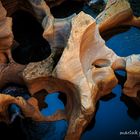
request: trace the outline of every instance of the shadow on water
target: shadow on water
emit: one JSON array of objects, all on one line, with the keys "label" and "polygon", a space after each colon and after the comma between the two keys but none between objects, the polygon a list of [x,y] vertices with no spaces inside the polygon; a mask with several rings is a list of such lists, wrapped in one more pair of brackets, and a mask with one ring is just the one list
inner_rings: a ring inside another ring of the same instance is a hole
[{"label": "shadow on water", "polygon": [[[131,130],[136,130],[140,131],[140,109],[136,100],[136,99],[128,97],[122,93],[122,88],[125,82],[127,77],[125,72],[116,71],[115,73],[119,81],[118,85],[115,87],[109,95],[102,98],[97,104],[96,114],[92,121],[87,128],[81,138],[81,140],[101,140],[99,139],[107,140],[111,139],[118,140],[131,140],[135,140],[138,138],[131,136],[127,137],[120,136],[120,131]],[[13,58],[19,63],[24,64],[35,61],[39,61],[48,57],[50,53],[50,48],[48,42],[42,38],[43,29],[40,24],[36,20],[35,18],[23,11],[17,11],[13,16],[13,28],[15,39],[19,44],[12,51]],[[1,138],[4,137],[4,140],[11,138],[11,139],[30,140],[63,140],[67,129],[67,121],[59,121],[50,123],[42,122],[35,122],[29,119],[22,119],[17,117],[11,125],[7,125],[2,123],[0,125]],[[131,27],[120,27],[102,34],[102,36],[106,41],[107,46],[115,51],[118,55],[123,56],[127,56],[131,54],[140,54],[140,30],[137,28]],[[39,107],[42,114],[47,115],[51,115],[59,109],[64,109],[66,102],[66,98],[63,94],[55,93],[47,95],[46,91],[43,90],[33,96],[39,100]],[[65,17],[70,15],[77,11],[77,13],[83,8],[88,13],[92,14],[91,10],[82,4],[76,3],[72,4],[68,3],[64,3],[62,8],[61,6],[50,9],[55,17]],[[8,92],[13,89],[10,86],[7,90],[6,86],[4,92],[13,96],[17,96],[20,94]],[[27,93],[27,98],[29,96]],[[7,133],[7,135],[4,134]]]},{"label": "shadow on water", "polygon": [[127,112],[129,116],[130,117],[135,120],[138,120],[140,117],[140,101],[138,105],[136,100],[138,99],[134,98],[131,98],[123,94],[122,95],[120,98],[121,101],[124,102],[124,103],[127,107],[128,108]]},{"label": "shadow on water", "polygon": [[[67,129],[67,122],[63,120],[58,121],[54,122],[36,122],[28,118],[20,117],[19,115],[15,117],[13,122],[11,124],[1,123],[0,124],[1,140],[6,140],[10,139],[19,140],[45,140],[50,139],[48,140],[53,140],[57,139],[60,140],[64,139],[65,134]],[[59,109],[65,110],[64,109],[65,106],[62,101],[60,101],[58,97],[61,94],[59,93],[53,93],[49,94],[44,90],[42,90],[38,92],[32,97],[34,97],[38,99],[38,102],[39,108],[42,114],[46,116],[51,115],[52,115]],[[1,92],[4,94],[8,94],[15,97],[20,96],[21,96],[25,99],[29,99],[30,97],[28,91],[25,87],[15,84],[9,83],[8,85],[3,88],[5,89],[1,89]],[[21,116],[22,114],[22,113],[19,107],[14,104],[11,104],[8,109],[8,113],[10,118],[11,115],[14,115],[15,111],[20,113]],[[64,99],[65,99],[64,95],[63,98]],[[12,105],[12,109],[11,107]]]},{"label": "shadow on water", "polygon": [[24,133],[21,128],[20,123],[21,123],[20,120],[21,122],[20,118],[18,118],[11,124],[13,125],[8,125],[4,123],[0,123],[0,136],[1,138],[0,139],[3,140],[14,139],[19,140],[17,139],[21,140],[25,140],[26,138],[25,134]]},{"label": "shadow on water", "polygon": [[[139,96],[137,97],[129,97],[122,93],[120,98],[120,102],[121,101],[126,105],[128,109],[127,112],[130,118],[135,119],[133,120],[137,120],[140,119],[140,100]],[[127,78],[126,72],[118,71],[116,72],[116,76],[119,80],[118,84],[122,86],[121,87],[122,89]]]},{"label": "shadow on water", "polygon": [[[134,139],[135,140],[140,139],[136,136],[120,136],[120,132],[123,131],[132,131],[136,130],[140,133],[140,104],[139,97],[137,98],[132,98],[127,96],[122,93],[122,89],[127,78],[127,75],[125,71],[117,70],[115,74],[119,81],[118,80],[118,85],[114,88],[110,94],[100,99],[96,113],[96,115],[93,119],[91,124],[88,130],[87,128],[85,132],[82,136],[81,140],[87,140],[85,139],[92,140],[97,140],[102,139],[106,140],[111,139],[118,140],[130,140]],[[123,27],[123,26],[112,30],[102,34],[102,36],[106,41],[106,45],[114,51],[115,51],[117,55],[122,56],[127,56],[133,54],[140,54],[140,30],[139,28],[131,27]]]},{"label": "shadow on water", "polygon": [[131,27],[129,26],[119,26],[114,28],[113,28],[106,31],[102,33],[101,34],[102,38],[106,41],[107,41],[112,37],[115,35],[128,31]]},{"label": "shadow on water", "polygon": [[[9,125],[8,125],[4,123],[0,123],[0,128],[1,140],[7,140],[11,139],[16,140],[46,140],[50,137],[52,137],[55,131],[55,127],[57,127],[55,123],[43,122],[36,122],[28,118],[24,119],[22,119],[18,117],[17,117],[13,123]],[[47,133],[48,132],[50,133]]]},{"label": "shadow on water", "polygon": [[117,96],[113,93],[111,93],[101,98],[100,100],[104,101],[108,101],[116,97]]},{"label": "shadow on water", "polygon": [[42,90],[38,92],[33,95],[33,97],[34,97],[39,101],[38,104],[40,110],[44,108],[47,108],[48,106],[48,105],[45,101],[45,99],[48,93],[47,94],[46,90]]},{"label": "shadow on water", "polygon": [[30,98],[30,95],[28,90],[26,86],[17,84],[15,83],[9,83],[7,84],[1,89],[0,90],[1,93],[4,93],[8,95],[15,96],[13,97],[22,96],[25,100],[26,98],[26,100]]}]

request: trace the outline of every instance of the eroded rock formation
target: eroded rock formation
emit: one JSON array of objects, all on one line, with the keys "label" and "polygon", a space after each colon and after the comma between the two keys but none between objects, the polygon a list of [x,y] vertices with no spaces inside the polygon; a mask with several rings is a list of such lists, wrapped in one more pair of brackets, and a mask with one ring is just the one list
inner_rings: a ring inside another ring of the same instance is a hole
[{"label": "eroded rock formation", "polygon": [[10,17],[6,17],[7,12],[3,6],[2,5],[1,0],[0,3],[0,14],[1,12],[0,17],[0,63],[5,63],[7,62],[7,58],[8,56],[10,60],[12,59],[10,51],[11,45],[12,47],[13,40],[12,25],[12,19]]},{"label": "eroded rock formation", "polygon": [[[107,14],[110,7],[109,3],[104,12],[95,19],[83,12],[65,19],[55,19],[50,12],[49,8],[43,0],[39,1],[29,0],[30,4],[33,9],[33,12],[44,28],[43,37],[48,40],[52,48],[52,54],[45,60],[38,62],[31,63],[26,66],[17,64],[13,61],[7,64],[0,64],[1,77],[0,78],[0,87],[2,87],[9,82],[13,82],[21,84],[25,84],[28,88],[31,95],[32,96],[36,93],[44,89],[49,93],[60,91],[64,94],[66,94],[67,100],[65,111],[60,110],[53,115],[46,117],[41,114],[38,107],[37,100],[33,97],[27,100],[27,101],[22,98],[1,94],[0,97],[0,103],[1,107],[0,112],[0,121],[8,121],[7,114],[7,109],[10,104],[15,103],[20,107],[25,117],[30,117],[36,121],[54,121],[62,119],[66,119],[68,122],[68,129],[65,138],[67,140],[78,140],[86,127],[90,122],[95,113],[97,101],[103,96],[109,94],[116,85],[118,81],[114,73],[114,71],[119,69],[126,70],[127,74],[127,79],[124,85],[123,93],[132,97],[136,97],[140,89],[140,69],[139,71],[140,63],[140,55],[133,55],[126,57],[119,57],[110,49],[106,46],[104,40],[101,38],[100,33],[110,28],[120,25],[127,24],[139,26],[139,19],[132,16],[130,8],[127,2],[123,0],[122,2],[125,6],[123,8],[119,6],[121,12],[117,12],[114,16],[109,10],[110,15],[104,16],[107,11]],[[120,0],[111,2],[111,6],[115,4],[119,5]],[[111,20],[118,15],[122,15],[116,20]],[[6,20],[7,18],[5,14],[2,19]],[[8,49],[5,46],[1,50]],[[11,23],[10,26],[10,31],[7,33],[11,33]],[[6,12],[1,4],[1,8]],[[12,46],[10,43],[8,48]],[[12,39],[12,34],[9,35]],[[4,59],[3,63],[7,62]],[[97,20],[98,25],[95,24]],[[0,28],[3,29],[3,25]]]},{"label": "eroded rock formation", "polygon": [[124,94],[128,95],[126,96],[134,97],[138,97],[138,93],[140,90],[140,75],[139,77],[140,69],[140,55],[132,55],[130,56],[129,56],[125,58],[124,58],[126,62],[126,66],[125,69],[127,73],[127,79],[124,85],[124,89],[123,90]]},{"label": "eroded rock formation", "polygon": [[99,26],[100,32],[102,32],[108,30],[117,26],[126,25],[135,26],[140,27],[140,17],[135,17],[133,14],[133,12],[128,1],[126,0],[109,0],[107,3],[107,4],[103,12],[102,12],[96,17],[96,21]]},{"label": "eroded rock formation", "polygon": [[[1,94],[0,95],[0,106],[1,104],[0,111],[0,121],[5,121],[3,122],[9,123],[10,119],[9,121],[9,116],[7,110],[8,112],[8,108],[10,104],[15,104],[19,106],[24,116],[28,118],[31,118],[36,121],[54,121],[62,119],[65,119],[65,115],[64,117],[63,112],[58,112],[50,117],[51,116],[46,116],[46,117],[41,114],[38,107],[38,101],[33,97],[29,98],[27,101],[21,97],[14,97],[9,95]],[[57,119],[58,118],[60,119]]]},{"label": "eroded rock formation", "polygon": [[[121,69],[128,71],[128,78],[125,84],[124,93],[130,96],[136,96],[129,87],[131,82],[132,77],[131,72],[136,76],[138,71],[134,67],[133,71],[130,66],[137,64],[135,67],[139,67],[139,55],[134,55],[124,58],[118,56],[110,49],[106,47],[104,42],[99,33],[99,30],[96,24],[94,19],[82,12],[80,14],[73,18],[71,31],[67,46],[64,50],[62,55],[52,74],[50,74],[46,77],[45,65],[44,61],[40,62],[37,70],[35,63],[26,67],[23,73],[24,80],[25,80],[29,90],[32,95],[37,92],[44,89],[49,93],[57,91],[60,91],[66,94],[67,98],[67,104],[65,113],[69,122],[69,127],[65,139],[80,139],[80,136],[87,125],[89,123],[95,112],[96,104],[100,97],[110,93],[113,88],[117,83],[117,78],[115,77],[114,70]],[[136,87],[136,94],[139,88],[138,87],[139,75],[134,83],[135,83],[132,88]],[[41,67],[43,71],[39,72]]]}]

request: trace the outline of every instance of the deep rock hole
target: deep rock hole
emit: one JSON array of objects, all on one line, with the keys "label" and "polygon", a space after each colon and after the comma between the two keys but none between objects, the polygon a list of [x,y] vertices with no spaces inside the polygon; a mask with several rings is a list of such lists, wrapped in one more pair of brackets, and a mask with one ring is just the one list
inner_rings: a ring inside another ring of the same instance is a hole
[{"label": "deep rock hole", "polygon": [[77,14],[81,11],[83,10],[84,5],[84,1],[79,1],[67,0],[65,1],[61,4],[57,6],[53,7],[50,9],[52,14],[55,18],[65,18],[72,15],[72,14],[76,13]]},{"label": "deep rock hole", "polygon": [[[51,52],[51,49],[49,43],[44,39],[42,35],[44,30],[41,25],[34,16],[27,12],[26,11],[18,10],[12,16],[13,22],[13,26],[12,28],[14,36],[14,39],[16,42],[13,48],[12,49],[12,56],[14,60],[18,63],[23,64],[27,64],[31,62],[37,62],[43,60],[49,56]],[[62,4],[62,5],[51,8],[51,11],[55,18],[62,18],[67,17],[75,13],[79,13],[82,9],[83,7],[83,3],[77,2],[71,2],[67,1]],[[65,8],[66,6],[67,8],[67,9]]]},{"label": "deep rock hole", "polygon": [[43,37],[42,35],[43,33],[43,29],[41,25],[37,20],[37,19],[30,14],[30,13],[23,11],[17,11],[12,15],[13,21],[13,27],[12,27],[14,35],[14,38],[17,43],[16,44],[12,49],[12,56],[14,60],[18,63],[23,64],[27,64],[30,62],[35,62],[40,61],[46,58],[50,55],[51,51],[49,44]]}]

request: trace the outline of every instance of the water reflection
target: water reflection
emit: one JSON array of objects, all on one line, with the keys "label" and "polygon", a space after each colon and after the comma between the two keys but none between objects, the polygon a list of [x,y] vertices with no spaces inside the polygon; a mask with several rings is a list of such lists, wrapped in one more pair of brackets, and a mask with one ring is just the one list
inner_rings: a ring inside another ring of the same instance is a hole
[{"label": "water reflection", "polygon": [[[87,140],[85,139],[92,140],[97,140],[102,139],[106,140],[111,139],[118,140],[136,140],[140,138],[137,136],[129,136],[131,135],[124,136],[120,135],[121,130],[122,131],[127,131],[131,130],[132,131],[136,130],[140,133],[140,111],[139,100],[136,98],[132,98],[125,96],[127,95],[122,94],[122,88],[127,77],[126,73],[123,71],[115,71],[116,75],[119,80],[118,84],[112,91],[113,94],[110,94],[109,97],[105,97],[105,99],[101,99],[99,102],[99,107],[96,114],[95,119],[95,123],[90,131],[86,131],[82,136],[82,140]],[[114,50],[118,55],[123,56],[127,56],[131,54],[139,54],[140,52],[140,30],[137,28],[132,27],[125,32],[120,33],[114,36],[111,36],[108,38],[106,43],[108,47]]]},{"label": "water reflection", "polygon": [[139,122],[138,120],[140,119],[140,102],[137,103],[137,99],[135,98],[131,98],[123,94],[122,95],[120,98],[121,101],[124,102],[124,103],[127,107],[128,108],[127,112],[129,116],[130,117],[135,120]]},{"label": "water reflection", "polygon": [[[92,121],[87,128],[82,136],[81,140],[103,140],[101,139],[107,140],[111,139],[122,140],[135,140],[140,138],[133,136],[120,136],[120,131],[131,130],[136,130],[140,131],[140,107],[139,100],[125,96],[122,92],[122,88],[127,77],[125,71],[115,71],[116,75],[119,80],[118,84],[112,91],[109,95],[104,97],[98,102],[97,107],[96,114]],[[17,117],[13,123],[9,126],[5,124],[1,123],[0,126],[1,138],[3,135],[6,140],[9,135],[11,139],[30,140],[63,140],[67,129],[67,122],[62,120],[63,121],[51,122],[53,123],[47,122],[49,123],[43,122],[35,122],[29,119],[24,119]],[[110,35],[110,30],[102,35],[105,40],[107,41],[106,44],[115,51],[118,55],[123,56],[127,56],[131,54],[140,54],[140,30],[137,28],[131,27],[133,28],[127,27],[118,28],[116,33],[116,29],[112,30]],[[65,97],[63,97],[57,93],[47,95],[46,91],[40,91],[40,93],[34,96],[39,99],[39,107],[43,115],[51,115],[56,112],[56,110],[60,109],[64,109],[65,101]],[[26,99],[30,98],[27,90],[22,94],[15,89],[12,93],[14,87],[17,87],[17,85],[12,86],[0,91],[9,94],[13,96],[24,95],[22,96]],[[87,8],[88,7],[84,7],[86,12]],[[90,12],[90,9],[87,10]],[[7,133],[7,135],[4,134]]]},{"label": "water reflection", "polygon": [[[133,97],[129,97],[125,95],[124,96],[123,92],[120,98],[120,101],[124,102],[124,103],[128,108],[127,112],[129,116],[130,117],[135,120],[138,120],[140,117],[140,99],[138,96],[137,98]],[[126,73],[123,71],[117,71],[118,73],[116,75],[119,80],[119,83],[121,86],[122,89],[125,82],[127,77],[126,78]]]}]

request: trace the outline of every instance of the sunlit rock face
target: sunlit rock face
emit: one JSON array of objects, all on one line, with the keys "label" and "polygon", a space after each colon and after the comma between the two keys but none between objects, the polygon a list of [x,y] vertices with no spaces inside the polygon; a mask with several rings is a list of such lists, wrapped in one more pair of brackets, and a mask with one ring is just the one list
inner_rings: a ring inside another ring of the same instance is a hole
[{"label": "sunlit rock face", "polygon": [[[31,128],[29,132],[25,131],[26,135],[29,139],[45,139],[49,133],[45,134],[46,130],[55,132],[58,126],[57,122],[52,125],[46,122],[52,122],[66,120],[68,124],[63,123],[64,125],[64,129],[60,138],[67,140],[75,139],[76,140],[80,139],[85,129],[95,115],[97,103],[101,97],[108,95],[117,84],[119,79],[115,74],[115,70],[122,70],[127,72],[127,78],[123,85],[123,93],[128,96],[132,97],[139,100],[139,82],[140,78],[139,76],[140,58],[139,54],[122,57],[117,54],[105,44],[105,42],[100,35],[101,33],[116,27],[119,25],[129,25],[140,26],[139,18],[135,17],[128,2],[124,0],[122,1],[116,0],[108,2],[106,7],[102,13],[95,19],[83,12],[76,15],[74,14],[68,17],[62,19],[58,19],[53,16],[48,5],[43,1],[29,0],[24,8],[23,3],[18,1],[12,3],[14,8],[11,11],[12,18],[7,18],[6,11],[1,2],[1,10],[3,10],[1,29],[7,29],[2,31],[5,33],[6,41],[1,36],[2,42],[7,43],[8,47],[4,44],[1,53],[1,63],[0,68],[1,74],[0,81],[0,88],[4,89],[0,95],[0,121],[8,123],[13,122],[18,116],[23,122],[23,130]],[[41,106],[46,108],[42,101],[46,96],[58,91],[65,96],[65,107],[56,110],[51,114],[47,115],[42,112]],[[23,92],[24,95],[20,96],[17,92],[23,93],[16,88],[14,95],[9,92],[9,88],[15,88],[6,86],[10,83],[14,83],[22,85],[26,90],[27,94]],[[121,13],[125,14],[113,22],[111,22],[114,17],[121,15]],[[21,23],[25,15],[28,22]],[[36,136],[31,132],[39,130]],[[26,25],[27,32],[23,27],[24,24]],[[13,47],[12,52],[11,56],[11,47]],[[48,128],[54,128],[54,131]],[[19,8],[17,12],[16,6]],[[20,15],[22,15],[21,21],[20,19]],[[48,127],[45,129],[45,124]],[[27,12],[22,13],[23,10]],[[118,11],[115,13],[111,11]],[[13,26],[13,33],[11,30]],[[13,40],[13,34],[15,41]],[[9,42],[13,44],[8,44]]]},{"label": "sunlit rock face", "polygon": [[[111,1],[109,0],[106,5],[105,9],[96,17],[96,20],[99,25],[100,32],[103,32],[112,28],[116,28],[115,27],[124,25],[135,26],[140,27],[140,19],[134,15],[133,14],[133,10],[131,8],[130,3],[126,0],[115,0]],[[138,11],[137,9],[136,11]],[[115,18],[116,17],[118,18]]]}]

